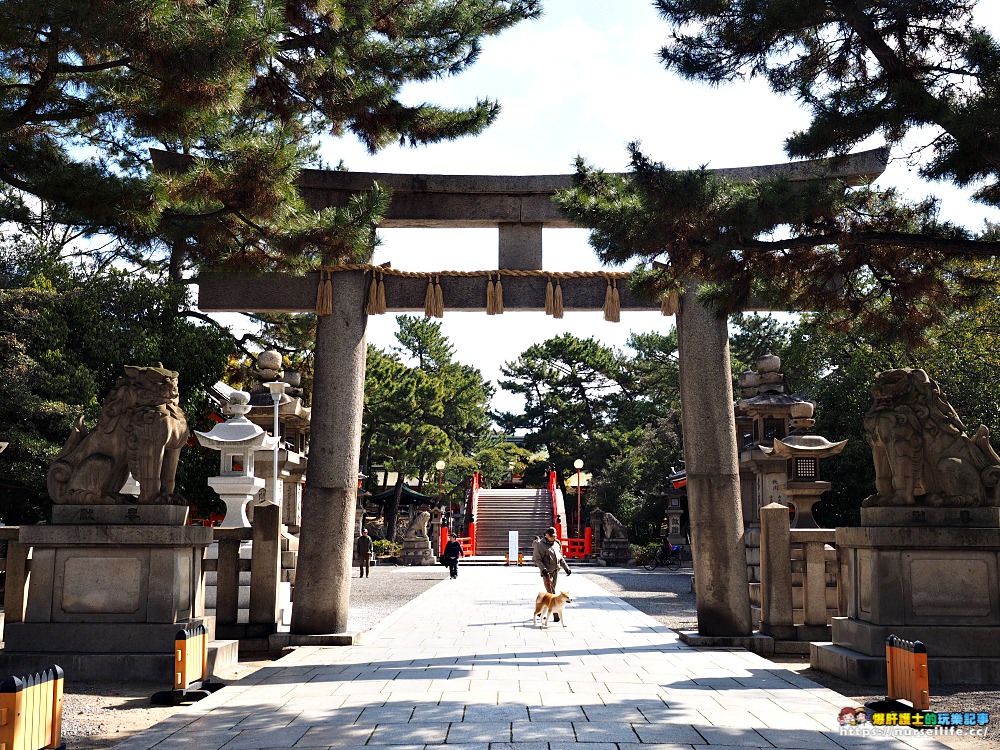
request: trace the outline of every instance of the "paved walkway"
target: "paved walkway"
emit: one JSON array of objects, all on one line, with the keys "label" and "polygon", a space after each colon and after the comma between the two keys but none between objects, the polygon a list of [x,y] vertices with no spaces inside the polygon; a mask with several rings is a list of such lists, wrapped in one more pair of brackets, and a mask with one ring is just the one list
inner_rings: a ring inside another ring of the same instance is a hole
[{"label": "paved walkway", "polygon": [[543,629],[531,623],[533,603],[541,584],[535,569],[465,566],[457,580],[444,580],[363,634],[361,645],[353,647],[304,647],[117,746],[121,750],[195,748],[199,750],[388,747],[397,750],[563,750],[638,750],[647,748],[782,748],[810,750],[942,748],[931,739],[843,736],[838,732],[837,712],[852,701],[746,651],[688,648],[674,633],[606,591],[582,570],[559,580],[574,598],[562,623]]}]

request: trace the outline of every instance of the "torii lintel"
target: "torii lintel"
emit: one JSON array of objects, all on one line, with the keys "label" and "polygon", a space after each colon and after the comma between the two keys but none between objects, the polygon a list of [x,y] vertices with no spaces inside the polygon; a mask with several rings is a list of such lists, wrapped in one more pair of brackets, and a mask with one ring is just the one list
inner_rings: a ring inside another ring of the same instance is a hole
[{"label": "torii lintel", "polygon": [[[380,228],[499,228],[499,255],[497,268],[516,270],[542,270],[542,229],[547,228],[568,228],[574,226],[559,210],[552,198],[556,191],[572,187],[572,175],[436,175],[359,172],[305,169],[298,179],[299,190],[309,206],[315,210],[346,205],[351,196],[368,189],[376,182],[393,189],[392,201]],[[756,166],[708,170],[719,176],[742,182],[780,177],[795,181],[836,179],[848,186],[862,184],[878,177],[887,166],[888,148],[878,149],[829,158]],[[150,150],[154,168],[161,171],[181,170],[192,160],[190,156],[157,150]]]}]

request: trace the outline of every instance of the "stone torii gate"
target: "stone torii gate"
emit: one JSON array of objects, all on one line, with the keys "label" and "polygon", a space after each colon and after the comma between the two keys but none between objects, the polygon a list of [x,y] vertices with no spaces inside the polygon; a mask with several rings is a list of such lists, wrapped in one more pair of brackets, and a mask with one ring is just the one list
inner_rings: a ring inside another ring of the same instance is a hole
[{"label": "stone torii gate", "polygon": [[[345,632],[347,627],[354,514],[359,461],[366,351],[366,297],[375,269],[356,268],[329,274],[328,294],[333,310],[318,318],[309,467],[303,502],[300,548],[291,630],[298,637]],[[745,560],[727,321],[697,303],[694,280],[677,305],[682,413],[695,574],[699,636],[739,639],[752,633]],[[384,174],[305,170],[299,181],[300,191],[314,209],[341,204],[376,181],[393,189],[393,200],[382,227],[497,227],[505,311],[543,311],[547,283],[556,277],[562,286],[565,310],[601,310],[609,290],[610,274],[542,274],[542,228],[573,226],[551,201],[554,191],[570,187],[571,176],[460,176]],[[254,311],[299,313],[315,311],[320,272],[297,277],[274,274],[259,276],[205,273],[199,276],[199,308],[204,312]],[[719,176],[744,181],[782,176],[795,181],[836,178],[851,186],[875,179],[886,167],[887,151],[880,149],[846,157],[715,171]],[[448,310],[483,310],[486,306],[485,275],[432,273],[383,274],[386,311],[424,311],[429,277],[445,276]],[[624,283],[618,291],[620,310],[659,310],[660,302],[637,298]],[[178,168],[178,157],[160,152],[153,154],[157,169]]]}]

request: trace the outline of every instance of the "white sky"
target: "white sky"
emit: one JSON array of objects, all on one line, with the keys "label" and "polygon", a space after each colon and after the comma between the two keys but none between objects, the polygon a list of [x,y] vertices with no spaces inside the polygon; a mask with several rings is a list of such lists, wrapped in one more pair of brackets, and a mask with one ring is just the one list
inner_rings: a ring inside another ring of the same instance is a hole
[{"label": "white sky", "polygon": [[[486,41],[479,61],[468,71],[454,78],[407,89],[407,99],[465,107],[478,97],[499,100],[504,108],[495,124],[479,137],[414,149],[392,147],[372,157],[351,139],[331,140],[321,153],[326,164],[343,163],[354,171],[448,174],[570,174],[578,153],[593,165],[616,172],[627,169],[626,143],[639,139],[646,154],[675,168],[748,166],[786,161],[782,146],[785,136],[808,121],[792,100],[774,97],[761,82],[712,87],[685,82],[662,68],[656,54],[667,39],[668,28],[647,0],[547,0],[544,17]],[[621,348],[632,331],[669,330],[674,320],[655,313],[622,312],[620,324],[604,322],[601,313],[568,312],[558,321],[541,313],[507,312],[499,316],[448,311],[446,295],[442,330],[456,347],[458,360],[477,366],[487,379],[497,379],[502,363],[513,360],[530,345],[567,331]],[[384,244],[376,252],[375,263],[391,261],[394,268],[406,270],[473,270],[497,267],[497,230],[396,230],[381,231]],[[601,267],[582,229],[551,229],[544,235],[544,268],[552,271],[595,270]],[[968,201],[947,185],[921,185],[914,190],[914,197],[934,192],[944,197],[944,214],[973,228],[998,215]],[[395,315],[369,317],[369,342],[384,348],[394,345]],[[915,184],[905,164],[893,163],[881,181],[885,184]],[[519,410],[520,400],[499,390],[493,408]],[[1000,7],[988,11],[1000,18]]]}]

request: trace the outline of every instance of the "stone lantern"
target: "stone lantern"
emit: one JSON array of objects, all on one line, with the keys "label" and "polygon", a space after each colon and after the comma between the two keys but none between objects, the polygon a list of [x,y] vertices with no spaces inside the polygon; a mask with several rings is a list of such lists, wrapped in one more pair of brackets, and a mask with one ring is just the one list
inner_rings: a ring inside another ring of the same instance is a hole
[{"label": "stone lantern", "polygon": [[811,509],[831,484],[819,479],[818,463],[820,459],[839,454],[848,441],[833,443],[823,437],[806,433],[814,424],[815,403],[784,392],[784,377],[780,370],[781,362],[776,355],[764,354],[756,360],[757,371],[749,370],[739,376],[740,399],[736,407],[736,428],[741,438],[740,469],[745,518],[755,524],[762,506],[776,502],[794,509],[793,528],[817,528]]},{"label": "stone lantern", "polygon": [[[258,354],[255,374],[257,381],[250,389],[250,405],[255,408],[246,416],[250,421],[280,437],[277,448],[260,449],[256,457],[256,472],[265,482],[264,496],[280,505],[283,528],[296,535],[300,526],[302,492],[305,480],[311,413],[310,408],[303,405],[300,373],[293,370],[283,370],[280,352],[269,350]],[[248,505],[248,513],[251,518],[257,500]]]},{"label": "stone lantern", "polygon": [[841,454],[848,441],[830,442],[823,436],[794,432],[787,437],[774,441],[771,447],[761,446],[761,451],[766,454],[784,458],[787,462],[787,477],[785,492],[788,502],[796,510],[791,524],[791,528],[819,528],[812,514],[812,509],[823,493],[831,488],[831,482],[820,480],[819,459]]},{"label": "stone lantern", "polygon": [[246,512],[247,504],[254,499],[266,482],[254,475],[254,455],[257,450],[273,450],[277,438],[268,435],[258,426],[246,419],[245,415],[252,408],[249,404],[250,394],[242,391],[233,391],[226,411],[233,415],[231,419],[216,425],[207,433],[194,431],[201,446],[220,451],[220,476],[208,478],[208,483],[219,495],[226,505],[226,514],[221,525],[225,527],[250,527]]}]

